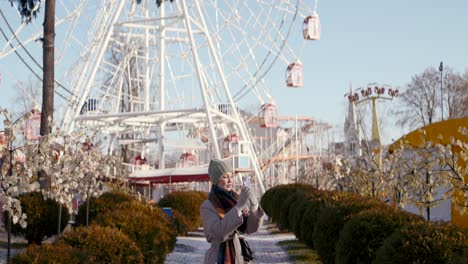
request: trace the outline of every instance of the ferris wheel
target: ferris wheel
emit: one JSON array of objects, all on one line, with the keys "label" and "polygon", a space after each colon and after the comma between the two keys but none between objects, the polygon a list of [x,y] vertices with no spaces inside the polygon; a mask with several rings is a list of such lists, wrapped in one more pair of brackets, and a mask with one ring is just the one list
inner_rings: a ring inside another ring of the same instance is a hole
[{"label": "ferris wheel", "polygon": [[[233,131],[249,142],[249,133],[239,110],[243,105],[255,102],[262,105],[273,100],[269,94],[271,87],[267,80],[269,74],[276,67],[282,67],[287,73],[286,86],[296,87],[301,85],[302,65],[298,60],[301,44],[295,46],[294,39],[317,40],[320,36],[320,26],[316,9],[311,2],[303,0],[260,1],[226,0],[163,1],[160,7],[150,0],[105,0],[101,1],[83,0],[57,0],[56,13],[56,89],[63,101],[64,109],[62,127],[68,130],[80,125],[92,125],[117,138],[122,135],[132,134],[132,140],[149,141],[152,135],[157,139],[160,167],[164,168],[165,153],[169,145],[167,141],[180,135],[193,135],[193,130],[205,128],[213,157],[222,158],[218,142]],[[10,25],[11,18],[3,18],[2,32],[6,32],[0,55],[0,60],[20,56],[40,61],[40,48],[37,42],[42,37],[42,19],[32,20],[27,24]],[[248,144],[251,153],[255,152],[252,146]],[[2,17],[7,8],[2,6]],[[281,88],[285,84],[275,84]]]}]

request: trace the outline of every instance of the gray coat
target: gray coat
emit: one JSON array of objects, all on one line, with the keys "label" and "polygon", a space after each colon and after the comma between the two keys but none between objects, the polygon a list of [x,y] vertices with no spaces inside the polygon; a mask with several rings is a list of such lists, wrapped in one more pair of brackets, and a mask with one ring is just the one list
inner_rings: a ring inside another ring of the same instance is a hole
[{"label": "gray coat", "polygon": [[[200,212],[202,219],[205,234],[207,241],[212,245],[205,254],[204,260],[204,264],[215,264],[217,260],[220,244],[225,241],[232,238],[233,239],[236,256],[236,264],[242,264],[246,263],[241,254],[241,248],[238,234],[234,232],[243,222],[243,216],[238,216],[237,210],[233,208],[221,219],[218,215],[216,210],[212,203],[208,200],[205,200],[200,207]],[[250,213],[247,219],[247,224],[246,233],[249,234],[256,232],[262,224],[264,211],[260,208],[255,212]]]}]

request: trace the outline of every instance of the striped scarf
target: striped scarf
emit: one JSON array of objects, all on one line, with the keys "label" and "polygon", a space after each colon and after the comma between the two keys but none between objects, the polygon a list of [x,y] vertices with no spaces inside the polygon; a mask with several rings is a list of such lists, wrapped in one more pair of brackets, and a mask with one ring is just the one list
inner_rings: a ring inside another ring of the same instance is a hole
[{"label": "striped scarf", "polygon": [[[217,211],[219,218],[223,219],[226,213],[228,213],[230,209],[236,205],[238,200],[239,196],[236,192],[232,191],[229,192],[221,188],[216,185],[212,185],[211,191],[208,196],[208,201],[209,199]],[[217,264],[235,264],[236,253],[234,248],[234,244],[232,239],[228,240],[220,244],[220,250],[218,254]],[[244,220],[242,225],[237,228],[237,231],[244,232],[246,228],[247,220],[244,215]]]}]

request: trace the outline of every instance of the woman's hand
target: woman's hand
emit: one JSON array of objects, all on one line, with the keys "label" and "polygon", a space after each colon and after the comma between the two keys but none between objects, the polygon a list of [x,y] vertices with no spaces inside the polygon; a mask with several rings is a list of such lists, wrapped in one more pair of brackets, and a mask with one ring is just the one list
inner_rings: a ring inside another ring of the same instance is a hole
[{"label": "woman's hand", "polygon": [[258,207],[258,201],[255,193],[253,191],[249,194],[250,210],[254,212],[255,211],[257,211]]},{"label": "woman's hand", "polygon": [[252,192],[253,191],[249,188],[251,187],[243,187],[240,194],[236,207],[241,211],[245,209],[248,209],[248,205],[247,202],[248,202]]}]

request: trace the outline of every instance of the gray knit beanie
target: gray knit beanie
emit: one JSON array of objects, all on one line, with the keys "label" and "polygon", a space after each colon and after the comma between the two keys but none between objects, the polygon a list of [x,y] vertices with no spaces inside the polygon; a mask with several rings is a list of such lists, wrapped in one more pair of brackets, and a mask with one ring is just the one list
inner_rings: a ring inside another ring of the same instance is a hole
[{"label": "gray knit beanie", "polygon": [[215,159],[210,161],[208,169],[208,173],[211,180],[213,184],[217,184],[219,180],[224,174],[229,172],[233,172],[232,166],[227,162],[220,160]]}]

